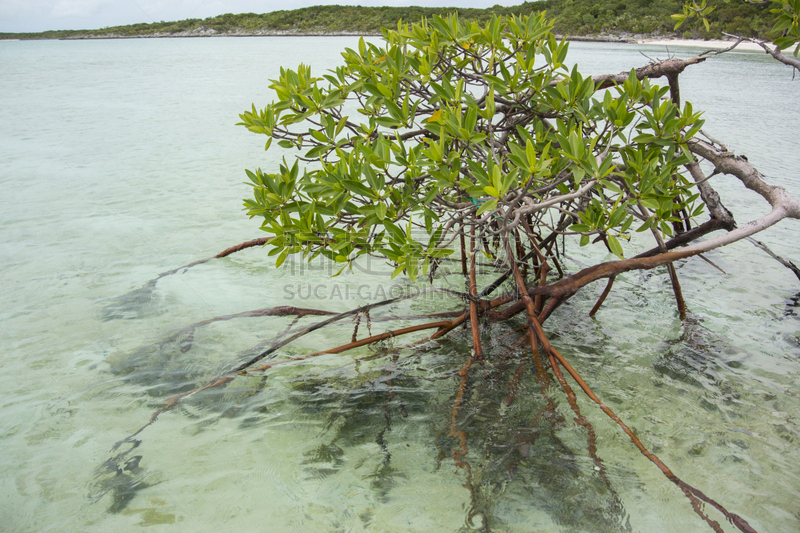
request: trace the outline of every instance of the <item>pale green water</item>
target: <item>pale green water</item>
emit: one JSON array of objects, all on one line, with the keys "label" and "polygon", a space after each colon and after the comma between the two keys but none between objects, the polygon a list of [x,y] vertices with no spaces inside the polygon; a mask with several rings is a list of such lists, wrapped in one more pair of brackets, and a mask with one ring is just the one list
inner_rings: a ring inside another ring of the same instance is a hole
[{"label": "pale green water", "polygon": [[[241,110],[270,100],[267,83],[281,64],[311,63],[318,72],[338,63],[338,52],[355,41],[348,38],[246,38],[224,39],[0,43],[0,362],[0,530],[5,531],[378,531],[449,531],[480,529],[481,517],[467,523],[471,508],[485,514],[493,531],[710,531],[679,490],[636,450],[618,428],[582,397],[581,408],[594,427],[609,484],[596,473],[582,430],[557,387],[550,390],[563,420],[535,418],[546,407],[537,382],[527,375],[512,406],[501,407],[510,375],[524,355],[504,333],[515,325],[489,325],[483,334],[496,365],[474,375],[489,391],[465,404],[460,428],[468,432],[475,502],[451,456],[450,417],[457,386],[456,371],[467,355],[468,332],[420,349],[358,351],[274,371],[196,395],[140,433],[138,447],[110,448],[145,423],[166,397],[190,387],[243,359],[241,353],[287,328],[291,318],[249,318],[217,323],[198,329],[190,346],[185,336],[158,344],[177,328],[218,315],[286,304],[346,310],[376,295],[383,278],[365,273],[329,281],[324,271],[275,271],[262,251],[251,250],[160,280],[148,300],[113,300],[161,273],[258,235],[257,224],[240,213],[241,199],[248,194],[243,169],[273,164],[260,139],[234,125]],[[697,259],[678,266],[692,318],[684,328],[677,318],[664,271],[624,276],[596,319],[582,319],[602,287],[566,305],[547,325],[555,342],[597,392],[679,476],[743,517],[760,532],[800,530],[800,477],[798,413],[800,409],[800,281],[748,243],[708,255],[727,275]],[[683,74],[683,96],[708,111],[708,131],[744,153],[771,179],[800,197],[800,153],[796,147],[800,88],[788,71],[758,54],[741,52],[710,61]],[[648,61],[632,46],[577,44],[571,56],[592,73],[623,71]],[[763,202],[724,177],[714,183],[741,224],[765,211]],[[350,323],[312,335],[280,352],[292,356],[348,341],[353,330]],[[800,262],[796,223],[787,223],[759,237],[781,254]],[[418,313],[457,308],[458,301],[429,299],[404,303],[374,315]],[[353,360],[371,353],[380,357],[353,366]],[[373,333],[392,327],[386,322],[372,322]],[[708,515],[732,529],[716,511],[707,507]],[[306,299],[314,289],[323,301]],[[667,55],[652,46],[647,55]]]}]

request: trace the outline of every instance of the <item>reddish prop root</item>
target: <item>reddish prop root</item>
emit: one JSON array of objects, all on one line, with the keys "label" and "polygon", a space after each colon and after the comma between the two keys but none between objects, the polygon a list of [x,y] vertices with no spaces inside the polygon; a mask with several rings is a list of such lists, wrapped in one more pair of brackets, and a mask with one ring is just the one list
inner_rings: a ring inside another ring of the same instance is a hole
[{"label": "reddish prop root", "polygon": [[[522,299],[528,314],[528,324],[532,328],[531,337],[533,346],[535,338],[541,344],[545,352],[551,360],[551,365],[556,361],[563,366],[589,398],[597,404],[603,412],[622,428],[642,454],[657,466],[669,480],[676,484],[690,500],[694,511],[702,518],[716,531],[722,532],[721,526],[702,512],[702,505],[699,500],[708,503],[720,511],[728,521],[732,523],[745,533],[755,533],[754,529],[741,517],[728,511],[717,502],[679,478],[655,455],[650,452],[630,429],[609,407],[604,404],[563,356],[551,345],[534,313],[534,304],[527,291],[513,255],[509,254],[509,258],[519,292],[522,294]],[[507,242],[507,249],[510,249]]]}]

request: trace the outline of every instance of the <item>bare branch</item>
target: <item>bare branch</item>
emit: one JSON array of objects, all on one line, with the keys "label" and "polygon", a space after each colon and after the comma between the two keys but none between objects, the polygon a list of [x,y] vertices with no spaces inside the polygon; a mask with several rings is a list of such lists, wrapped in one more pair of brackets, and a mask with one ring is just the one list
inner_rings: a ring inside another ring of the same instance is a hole
[{"label": "bare branch", "polygon": [[737,43],[745,41],[754,43],[758,45],[769,55],[778,61],[795,69],[800,71],[800,60],[794,57],[783,54],[777,46],[771,47],[769,46],[768,42],[759,39],[736,36],[729,34],[723,32],[724,34],[738,39]]},{"label": "bare branch", "polygon": [[[645,78],[657,78],[663,76],[676,76],[682,72],[688,66],[706,61],[706,59],[702,54],[685,60],[676,58],[669,59],[659,62],[649,64],[636,70],[637,79],[641,80]],[[591,77],[595,82],[597,90],[608,88],[618,84],[624,83],[629,77],[629,72],[624,72],[617,74],[598,75]]]},{"label": "bare branch", "polygon": [[732,175],[740,179],[745,186],[762,196],[776,209],[785,210],[785,217],[800,218],[800,203],[788,194],[784,188],[769,184],[761,173],[746,159],[733,153],[715,147],[701,140],[695,138],[688,142],[689,149],[694,153],[704,158],[715,165],[715,171]]}]

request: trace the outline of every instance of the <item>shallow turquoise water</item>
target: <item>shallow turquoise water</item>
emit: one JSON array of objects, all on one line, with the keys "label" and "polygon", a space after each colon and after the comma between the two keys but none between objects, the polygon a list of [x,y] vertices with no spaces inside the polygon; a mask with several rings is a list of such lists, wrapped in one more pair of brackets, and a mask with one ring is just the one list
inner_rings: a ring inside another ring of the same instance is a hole
[{"label": "shallow turquoise water", "polygon": [[[484,334],[494,365],[472,375],[486,393],[467,398],[459,427],[468,433],[470,476],[453,462],[450,418],[459,380],[455,374],[468,352],[469,332],[460,332],[443,342],[392,351],[400,342],[272,371],[195,395],[138,435],[139,444],[111,448],[144,424],[169,395],[184,391],[244,359],[253,346],[285,330],[292,319],[264,317],[219,322],[169,338],[179,328],[215,316],[285,304],[346,311],[393,289],[376,270],[331,280],[325,267],[274,270],[265,252],[250,250],[167,277],[135,298],[119,299],[161,273],[258,235],[257,224],[240,213],[241,199],[248,194],[243,169],[276,164],[259,138],[234,125],[240,112],[271,99],[266,82],[284,64],[310,63],[319,71],[338,63],[338,51],[355,43],[351,38],[239,38],[209,39],[0,43],[0,347],[0,528],[4,531],[161,531],[448,531],[480,529],[485,519],[493,531],[708,531],[681,492],[635,449],[622,432],[586,400],[580,406],[596,432],[605,479],[587,450],[587,436],[556,386],[547,391],[558,407],[550,411],[537,381],[527,372],[511,405],[505,407],[509,376],[525,357],[508,325],[487,325]],[[566,305],[547,325],[555,343],[601,396],[678,475],[763,531],[795,531],[800,528],[800,464],[797,460],[800,404],[800,281],[748,243],[708,255],[727,275],[698,259],[678,266],[691,317],[684,325],[677,319],[664,271],[620,276],[606,305],[594,319],[584,318],[602,287]],[[788,71],[756,53],[737,53],[710,60],[683,73],[683,96],[707,111],[708,131],[745,155],[775,182],[800,197],[800,155],[796,149],[799,86]],[[617,72],[667,53],[656,47],[573,44],[573,57],[589,72]],[[764,202],[722,176],[714,184],[740,224],[766,211]],[[281,357],[302,354],[350,340],[352,323],[315,333],[282,350]],[[408,301],[373,314],[373,318],[459,308],[460,301],[429,298]],[[799,261],[795,221],[759,236],[784,257]],[[374,320],[372,333],[398,325]],[[708,515],[730,529],[718,513],[707,506]],[[573,257],[568,266],[574,269],[589,257]]]}]

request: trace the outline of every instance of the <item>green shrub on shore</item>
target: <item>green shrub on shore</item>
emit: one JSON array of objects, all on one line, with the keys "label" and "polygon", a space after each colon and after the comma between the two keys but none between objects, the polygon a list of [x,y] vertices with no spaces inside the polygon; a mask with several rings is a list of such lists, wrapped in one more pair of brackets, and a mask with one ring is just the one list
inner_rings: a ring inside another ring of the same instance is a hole
[{"label": "green shrub on shore", "polygon": [[626,35],[644,34],[698,38],[718,38],[724,32],[753,37],[767,38],[772,23],[768,4],[754,4],[739,2],[724,3],[708,15],[710,30],[701,25],[675,32],[674,22],[669,16],[681,10],[682,2],[678,0],[635,0],[631,2],[616,0],[544,0],[505,7],[496,5],[488,9],[407,7],[371,7],[328,5],[264,13],[225,14],[204,19],[189,19],[171,22],[142,23],[98,29],[48,31],[37,33],[0,33],[0,39],[56,39],[209,35],[230,34],[380,34],[380,27],[395,27],[398,20],[413,22],[425,17],[455,13],[462,19],[484,25],[494,16],[504,17],[529,15],[534,12],[546,10],[549,17],[555,17],[554,31],[559,34],[573,36],[585,36],[605,34]]}]

